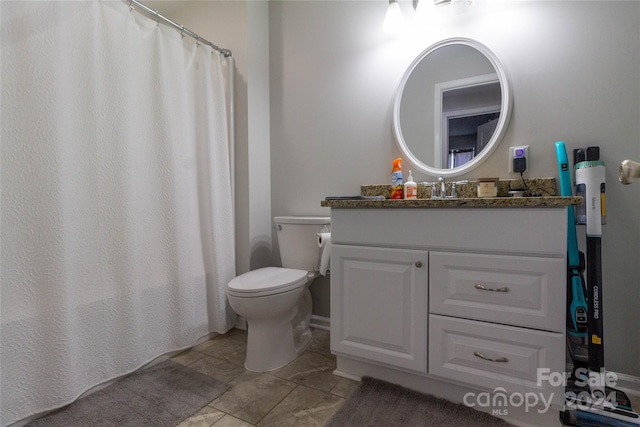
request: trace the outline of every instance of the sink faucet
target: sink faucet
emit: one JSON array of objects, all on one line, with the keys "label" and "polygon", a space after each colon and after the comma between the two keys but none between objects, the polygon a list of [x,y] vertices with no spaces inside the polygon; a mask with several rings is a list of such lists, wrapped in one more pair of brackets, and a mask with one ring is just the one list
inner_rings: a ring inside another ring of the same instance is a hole
[{"label": "sink faucet", "polygon": [[[445,179],[444,176],[438,177],[438,183],[434,182],[421,182],[420,184],[431,187],[431,199],[440,198],[457,198],[457,191],[456,186],[460,184],[468,184],[469,180],[463,180],[459,181],[451,182],[451,195],[447,195]],[[437,184],[440,183],[440,191],[438,194]]]},{"label": "sink faucet", "polygon": [[435,183],[431,183],[431,198],[439,198],[437,190],[436,185]]},{"label": "sink faucet", "polygon": [[438,198],[445,198],[447,197],[446,192],[446,187],[445,183],[444,178],[445,177],[441,176],[437,178],[440,185],[440,191],[438,194],[438,190],[436,186],[437,182],[421,182],[422,185],[429,186],[431,187],[431,196],[429,196],[433,199]]},{"label": "sink faucet", "polygon": [[442,198],[446,198],[447,196],[446,189],[445,180],[444,176],[440,176],[438,177],[438,181],[440,184],[440,197]]}]

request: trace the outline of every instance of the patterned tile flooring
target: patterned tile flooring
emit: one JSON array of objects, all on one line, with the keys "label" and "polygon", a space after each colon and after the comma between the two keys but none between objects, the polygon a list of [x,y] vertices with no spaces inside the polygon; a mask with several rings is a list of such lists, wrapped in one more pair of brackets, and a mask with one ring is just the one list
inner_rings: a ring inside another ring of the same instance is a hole
[{"label": "patterned tile flooring", "polygon": [[[246,331],[234,329],[226,334],[218,336],[174,357],[173,360],[225,382],[231,386],[228,391],[179,424],[177,427],[253,427],[276,426],[306,427],[323,426],[360,383],[331,374],[336,366],[335,358],[329,351],[329,331],[313,329],[313,340],[309,348],[294,361],[282,368],[265,373],[256,373],[245,370],[243,366],[246,349]],[[635,411],[640,410],[640,396],[630,396]]]},{"label": "patterned tile flooring", "polygon": [[303,427],[322,426],[336,412],[359,383],[332,374],[336,366],[335,357],[329,351],[329,331],[313,329],[313,339],[310,347],[294,361],[279,369],[265,373],[256,373],[245,370],[243,366],[246,349],[246,331],[234,329],[226,334],[218,336],[174,357],[174,361],[230,384],[229,390],[176,427],[242,427],[288,426]]}]

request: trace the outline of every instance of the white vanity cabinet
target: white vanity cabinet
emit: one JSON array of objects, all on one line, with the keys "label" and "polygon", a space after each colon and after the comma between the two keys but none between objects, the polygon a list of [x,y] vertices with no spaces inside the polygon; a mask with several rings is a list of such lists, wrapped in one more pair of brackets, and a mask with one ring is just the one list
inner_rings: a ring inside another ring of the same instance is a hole
[{"label": "white vanity cabinet", "polygon": [[[508,394],[542,394],[553,402],[555,416],[540,413],[534,416],[557,421],[557,411],[563,403],[563,389],[539,380],[539,369],[557,372],[565,372],[565,328],[567,211],[565,207],[429,208],[332,208],[331,309],[331,350],[337,357],[337,374],[359,377],[367,375],[459,402],[470,392],[503,390]],[[507,419],[520,425],[513,412]],[[491,412],[492,408],[475,408]],[[525,419],[533,414],[521,414]]]}]

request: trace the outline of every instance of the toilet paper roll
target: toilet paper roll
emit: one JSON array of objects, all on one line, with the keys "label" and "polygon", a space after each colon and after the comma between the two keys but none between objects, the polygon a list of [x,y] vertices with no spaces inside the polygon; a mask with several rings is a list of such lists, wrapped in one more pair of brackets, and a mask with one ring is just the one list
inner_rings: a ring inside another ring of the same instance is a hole
[{"label": "toilet paper roll", "polygon": [[331,232],[324,232],[322,233],[318,233],[318,245],[321,249],[321,259],[319,273],[324,276],[326,275],[329,268],[331,248]]}]

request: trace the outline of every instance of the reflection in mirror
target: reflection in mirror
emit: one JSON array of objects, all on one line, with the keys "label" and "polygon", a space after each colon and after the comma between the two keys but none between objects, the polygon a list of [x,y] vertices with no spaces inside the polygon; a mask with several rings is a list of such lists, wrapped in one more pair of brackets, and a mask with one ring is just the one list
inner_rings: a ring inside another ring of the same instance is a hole
[{"label": "reflection in mirror", "polygon": [[505,130],[510,111],[511,95],[504,72],[491,52],[480,43],[467,39],[449,39],[436,44],[423,52],[410,66],[402,80],[394,108],[394,127],[398,144],[410,163],[419,170],[430,175],[456,176],[474,168],[494,149]]},{"label": "reflection in mirror", "polygon": [[451,168],[460,166],[466,163],[482,152],[495,131],[500,114],[501,89],[496,74],[490,74],[471,80],[457,81],[455,87],[450,88],[449,82],[442,84],[436,84],[434,120],[435,125],[434,140],[439,142],[434,146],[435,156],[434,166],[440,168]]}]

